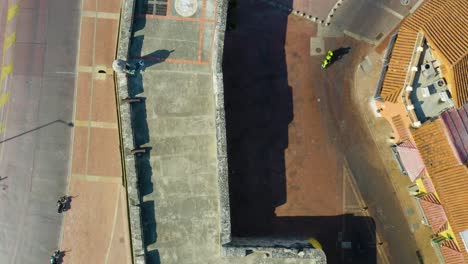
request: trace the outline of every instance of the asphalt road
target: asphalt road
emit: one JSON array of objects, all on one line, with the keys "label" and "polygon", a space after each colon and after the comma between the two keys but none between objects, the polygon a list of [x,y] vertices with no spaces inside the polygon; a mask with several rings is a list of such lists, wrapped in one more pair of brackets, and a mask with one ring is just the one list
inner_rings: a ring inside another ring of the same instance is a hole
[{"label": "asphalt road", "polygon": [[[66,193],[69,171],[72,128],[69,123],[73,120],[73,113],[76,75],[75,70],[81,1],[69,0],[61,0],[35,1],[10,1],[10,7],[16,2],[20,2],[18,11],[12,21],[16,21],[16,39],[15,45],[5,51],[5,58],[13,54],[14,67],[4,88],[9,91],[8,99],[1,109],[3,132],[0,136],[0,263],[18,263],[22,264],[33,263],[47,263],[50,255],[57,247],[61,230],[62,216],[58,214],[55,204],[59,196]],[[7,8],[6,1],[2,1],[2,11]]]},{"label": "asphalt road", "polygon": [[[361,41],[357,41],[350,38],[339,41],[330,40],[329,44],[332,49],[340,47],[351,47],[351,52],[323,72],[321,78],[317,78],[320,87],[321,97],[327,99],[321,101],[322,111],[331,115],[327,119],[330,131],[337,131],[336,138],[341,148],[341,154],[346,161],[353,176],[363,200],[369,208],[368,212],[372,218],[377,231],[383,239],[384,246],[389,252],[390,263],[418,263],[417,253],[418,249],[416,242],[395,193],[394,187],[386,170],[384,162],[361,114],[358,110],[359,104],[364,104],[363,108],[367,107],[368,97],[361,101],[353,97],[354,89],[374,89],[373,85],[354,87],[354,70],[370,50],[371,46]],[[318,70],[321,60],[317,59],[316,64]]]}]

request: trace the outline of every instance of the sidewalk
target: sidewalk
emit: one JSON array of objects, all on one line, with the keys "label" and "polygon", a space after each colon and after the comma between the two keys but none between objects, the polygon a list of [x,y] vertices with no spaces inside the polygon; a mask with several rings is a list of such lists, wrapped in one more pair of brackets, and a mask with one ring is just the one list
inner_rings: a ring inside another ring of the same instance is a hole
[{"label": "sidewalk", "polygon": [[374,94],[376,85],[379,77],[382,64],[381,60],[383,55],[377,53],[373,50],[368,56],[372,69],[366,73],[360,68],[357,69],[355,79],[355,87],[361,87],[364,89],[355,89],[354,102],[366,102],[358,105],[362,116],[366,120],[373,139],[378,148],[386,170],[394,187],[394,193],[388,195],[395,196],[400,203],[402,211],[404,212],[412,233],[415,238],[417,245],[425,263],[438,263],[438,259],[430,243],[430,238],[432,234],[430,227],[421,224],[421,217],[416,206],[415,202],[408,192],[407,187],[412,184],[408,177],[402,174],[398,167],[396,162],[392,155],[390,148],[391,143],[389,140],[393,133],[389,123],[383,117],[378,117],[375,113],[376,108],[374,107],[372,98]]},{"label": "sidewalk", "polygon": [[80,35],[75,102],[73,157],[68,193],[72,198],[71,209],[66,212],[60,247],[65,253],[64,259],[65,263],[103,263],[131,263],[127,208],[126,203],[126,191],[122,184],[122,172],[119,145],[119,138],[116,111],[116,105],[112,64],[115,56],[120,13],[120,4],[115,4],[119,1],[93,0],[83,0],[82,7]]}]

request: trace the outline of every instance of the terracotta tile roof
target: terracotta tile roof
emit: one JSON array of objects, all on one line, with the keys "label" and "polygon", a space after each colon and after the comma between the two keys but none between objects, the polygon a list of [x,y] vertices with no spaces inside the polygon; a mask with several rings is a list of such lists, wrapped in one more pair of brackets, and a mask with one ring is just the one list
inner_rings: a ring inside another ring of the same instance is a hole
[{"label": "terracotta tile roof", "polygon": [[417,32],[423,32],[431,47],[437,50],[444,58],[449,65],[454,70],[455,80],[452,88],[453,96],[458,106],[465,104],[468,100],[468,27],[466,22],[468,15],[468,6],[466,0],[428,0],[414,13],[405,20],[400,28],[398,37],[394,45],[386,77],[382,86],[382,97],[387,101],[396,102],[397,98],[403,87],[406,74],[412,54],[417,34]]},{"label": "terracotta tile roof", "polygon": [[422,181],[425,188],[427,192],[431,192],[434,193],[435,191],[435,189],[430,178],[426,176],[424,177],[422,177]]},{"label": "terracotta tile roof", "polygon": [[408,141],[410,137],[409,136],[409,130],[408,128],[403,121],[401,115],[397,115],[392,117],[392,122],[400,138],[399,137],[399,141],[405,142],[403,141]]},{"label": "terracotta tile roof", "polygon": [[468,55],[468,28],[466,25],[466,19],[468,16],[468,6],[465,0],[429,0],[424,4],[412,15],[406,19],[401,28],[407,28],[417,32],[422,31],[433,47],[437,48],[452,66],[456,64]]},{"label": "terracotta tile roof", "polygon": [[446,222],[447,224],[447,217],[443,208],[441,204],[433,203],[431,202],[421,198],[420,202],[421,206],[434,233],[436,234],[445,230],[441,228],[447,227]]},{"label": "terracotta tile roof", "polygon": [[422,196],[419,196],[420,199],[433,204],[440,205],[440,202],[437,197],[434,193],[427,193]]},{"label": "terracotta tile roof", "polygon": [[403,87],[413,51],[416,42],[417,36],[417,32],[409,29],[401,28],[398,33],[392,52],[389,62],[389,66],[384,79],[382,86],[381,96],[387,101],[395,103],[397,102],[399,95]]},{"label": "terracotta tile roof", "polygon": [[468,161],[468,104],[466,104],[458,109],[451,109],[441,114],[441,118],[446,128],[453,147],[458,155],[460,162],[464,163]]},{"label": "terracotta tile roof", "polygon": [[[412,148],[417,149],[416,145],[410,140],[409,140],[398,144],[398,146],[404,147],[407,148]],[[409,133],[409,130],[408,131]]]},{"label": "terracotta tile roof", "polygon": [[412,129],[413,139],[423,159],[430,177],[435,184],[433,173],[440,173],[459,165],[458,159],[455,156],[449,142],[441,119],[438,119],[432,122],[427,122],[417,129]]},{"label": "terracotta tile roof", "polygon": [[413,183],[420,175],[424,168],[424,164],[418,150],[414,146],[408,147],[408,144],[405,145],[401,144],[396,147],[396,148],[402,164],[410,179]]},{"label": "terracotta tile roof", "polygon": [[[468,193],[466,190],[466,183],[468,183],[468,169],[463,165],[459,163],[455,153],[453,151],[444,129],[443,121],[440,118],[432,122],[426,122],[420,128],[412,130],[414,141],[420,152],[426,166],[426,169],[438,193],[441,202],[444,207],[447,217],[459,243],[462,243],[459,233],[468,228],[468,208],[466,203],[468,200]],[[468,262],[468,255],[465,250],[461,250],[463,255]]]},{"label": "terracotta tile roof", "polygon": [[456,96],[456,102],[458,106],[463,105],[467,102],[468,102],[468,56],[465,56],[462,60],[453,67],[454,73],[455,90]]},{"label": "terracotta tile roof", "polygon": [[463,255],[458,249],[456,245],[453,241],[454,240],[449,240],[442,242],[441,247],[440,249],[443,256],[444,256],[445,262],[447,264],[461,264],[465,263],[464,260]]},{"label": "terracotta tile roof", "polygon": [[444,226],[441,226],[439,232],[441,232],[447,230],[448,230],[449,226],[448,227],[448,222],[446,222],[442,225]]},{"label": "terracotta tile roof", "polygon": [[433,2],[439,5],[437,8],[434,8],[432,18],[428,21],[421,21],[422,29],[430,43],[439,50],[452,66],[458,63],[462,59],[467,56],[468,50],[468,26],[467,28],[468,6],[466,0],[439,0],[435,1],[433,0],[428,2]]},{"label": "terracotta tile roof", "polygon": [[429,21],[431,21],[433,16],[435,16],[439,10],[443,8],[443,4],[448,0],[429,0],[424,3],[417,11],[410,16],[404,21],[403,26],[406,28],[412,29],[414,31],[420,31],[422,26]]}]

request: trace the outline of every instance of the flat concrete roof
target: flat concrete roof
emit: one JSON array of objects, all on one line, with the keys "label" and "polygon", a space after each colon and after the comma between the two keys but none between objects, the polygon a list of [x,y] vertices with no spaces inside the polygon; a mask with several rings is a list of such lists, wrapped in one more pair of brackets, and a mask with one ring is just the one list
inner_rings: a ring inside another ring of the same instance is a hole
[{"label": "flat concrete roof", "polygon": [[[425,49],[421,52],[419,63],[417,64],[418,70],[415,74],[413,84],[412,82],[413,90],[410,95],[410,98],[415,108],[415,112],[420,122],[423,123],[428,119],[438,117],[443,112],[454,107],[454,103],[448,90],[448,88],[440,72],[441,62],[435,58],[430,48],[426,44],[422,47]],[[446,96],[446,101],[442,101],[441,94]]]}]

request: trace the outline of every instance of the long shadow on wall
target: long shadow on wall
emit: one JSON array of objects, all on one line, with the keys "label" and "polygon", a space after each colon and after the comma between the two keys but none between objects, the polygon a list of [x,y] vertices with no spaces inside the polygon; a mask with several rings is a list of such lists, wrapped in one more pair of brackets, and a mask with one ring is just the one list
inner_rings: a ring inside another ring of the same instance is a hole
[{"label": "long shadow on wall", "polygon": [[[232,235],[241,237],[271,234],[271,227],[276,207],[286,202],[286,185],[284,151],[288,144],[288,124],[293,120],[293,106],[291,89],[288,84],[288,79],[285,50],[284,51],[287,22],[287,13],[277,8],[258,0],[239,0],[231,2],[228,14],[227,29],[225,41],[223,64],[228,160],[231,213]],[[292,6],[292,1],[279,1],[286,6]]]},{"label": "long shadow on wall", "polygon": [[143,201],[143,196],[153,193],[152,172],[152,168],[150,162],[150,151],[148,148],[146,153],[137,155],[138,181],[139,185],[140,193],[142,201],[140,204],[142,221],[142,225],[145,249],[147,251],[146,258],[149,263],[160,263],[159,258],[159,253],[157,249],[152,250],[148,250],[148,246],[154,245],[157,241],[157,227],[155,209],[155,200],[149,200]]},{"label": "long shadow on wall", "polygon": [[[148,195],[152,194],[154,190],[152,179],[153,173],[151,163],[150,147],[145,147],[147,152],[136,155],[136,165],[138,173],[138,185],[140,192],[140,204],[144,244],[147,263],[160,263],[159,253],[157,249],[152,249],[148,246],[153,246],[157,240],[157,228],[155,208],[155,200],[148,200]],[[132,126],[135,132],[134,136],[135,146],[140,147],[148,146],[150,139],[147,117],[147,110],[146,99],[142,102],[132,103],[131,107],[132,113]],[[146,26],[146,19],[144,15],[144,5],[149,1],[145,0],[137,0],[136,3],[133,26],[133,32],[130,45],[130,57],[129,62],[133,64],[141,57],[141,53],[144,37],[141,35],[135,36],[135,34]],[[145,82],[141,72],[137,71],[135,75],[128,78],[129,94],[130,97],[135,97],[141,94],[145,91]],[[146,68],[152,65],[147,61],[145,61]],[[146,199],[142,198],[146,195]]]}]

